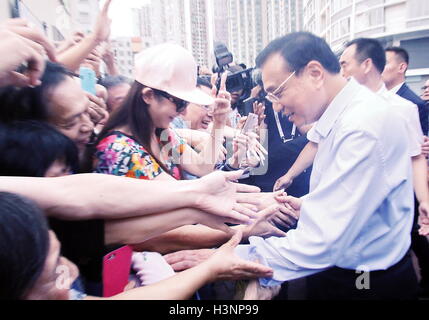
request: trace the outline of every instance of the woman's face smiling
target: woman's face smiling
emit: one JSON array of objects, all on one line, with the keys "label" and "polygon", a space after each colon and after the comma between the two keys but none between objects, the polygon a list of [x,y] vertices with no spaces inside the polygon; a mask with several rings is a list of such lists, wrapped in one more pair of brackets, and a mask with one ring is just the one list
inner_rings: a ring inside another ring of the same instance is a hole
[{"label": "woman's face smiling", "polygon": [[[187,122],[191,125],[190,129],[197,130],[201,129],[206,130],[211,122],[213,121],[213,106],[204,106],[191,103],[187,108],[186,113],[181,117]],[[211,95],[211,89],[204,86],[200,89],[209,95]]]}]

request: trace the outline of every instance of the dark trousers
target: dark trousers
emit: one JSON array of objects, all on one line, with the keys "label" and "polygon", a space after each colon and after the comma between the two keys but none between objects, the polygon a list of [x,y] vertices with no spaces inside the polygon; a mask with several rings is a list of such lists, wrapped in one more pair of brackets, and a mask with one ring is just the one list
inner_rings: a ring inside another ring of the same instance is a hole
[{"label": "dark trousers", "polygon": [[417,278],[412,263],[411,256],[408,252],[401,261],[386,270],[376,271],[369,272],[369,289],[364,288],[359,290],[356,284],[358,277],[362,277],[363,273],[358,273],[354,270],[348,270],[335,267],[311,276],[307,277],[307,291],[308,299],[315,300],[388,300],[392,299],[399,300],[410,300],[417,299]]}]

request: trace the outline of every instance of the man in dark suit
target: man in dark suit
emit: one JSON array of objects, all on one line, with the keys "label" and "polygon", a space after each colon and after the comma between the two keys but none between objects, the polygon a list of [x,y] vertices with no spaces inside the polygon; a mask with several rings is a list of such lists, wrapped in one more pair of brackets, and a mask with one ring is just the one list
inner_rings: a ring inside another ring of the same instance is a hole
[{"label": "man in dark suit", "polygon": [[[426,142],[428,133],[428,107],[426,103],[409,88],[405,82],[405,74],[408,68],[409,60],[409,55],[405,49],[398,47],[390,47],[386,49],[386,66],[382,75],[387,89],[416,104],[418,107],[421,126]],[[419,234],[418,216],[419,216],[417,200],[415,196],[415,210],[414,223],[411,234],[412,238],[412,242],[411,247],[417,258],[420,269],[421,280],[420,285],[421,295],[425,296],[429,295],[429,243],[426,237]]]},{"label": "man in dark suit", "polygon": [[386,85],[387,89],[416,104],[419,110],[419,116],[422,129],[424,135],[428,136],[428,109],[426,103],[408,87],[405,81],[405,74],[408,68],[409,62],[409,55],[405,49],[398,47],[390,47],[386,49],[386,66],[383,75],[383,79]]}]

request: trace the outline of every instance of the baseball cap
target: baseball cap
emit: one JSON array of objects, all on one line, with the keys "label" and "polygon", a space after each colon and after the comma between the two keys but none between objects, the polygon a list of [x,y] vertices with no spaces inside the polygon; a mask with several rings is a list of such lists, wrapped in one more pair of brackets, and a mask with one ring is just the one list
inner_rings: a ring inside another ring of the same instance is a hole
[{"label": "baseball cap", "polygon": [[197,65],[191,53],[184,48],[178,45],[170,43],[164,43],[144,50],[137,55],[135,59],[135,77],[136,81],[148,87],[163,91],[182,100],[201,105],[210,105],[214,103],[214,99],[209,95],[201,90],[197,86]]}]

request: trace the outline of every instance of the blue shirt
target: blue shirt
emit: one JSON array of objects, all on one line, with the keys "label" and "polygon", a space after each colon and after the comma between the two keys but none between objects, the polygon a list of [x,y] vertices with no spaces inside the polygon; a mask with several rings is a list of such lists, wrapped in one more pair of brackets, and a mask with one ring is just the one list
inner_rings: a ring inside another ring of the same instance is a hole
[{"label": "blue shirt", "polygon": [[261,285],[276,285],[285,281],[310,275],[335,266],[346,269],[367,271],[384,270],[399,262],[410,247],[410,233],[413,221],[413,195],[411,161],[408,148],[408,139],[405,122],[396,112],[391,112],[386,101],[352,79],[335,98],[320,118],[311,134],[316,135],[319,147],[314,161],[310,184],[310,193],[302,198],[300,218],[297,229],[288,232],[286,237],[272,237],[265,240],[259,237],[249,238],[250,245],[238,246],[235,253],[248,260],[258,260],[274,269],[273,279],[260,279]]},{"label": "blue shirt", "polygon": [[170,123],[170,127],[176,129],[190,129],[184,120],[181,116],[177,116],[177,117],[173,119],[174,120]]}]

